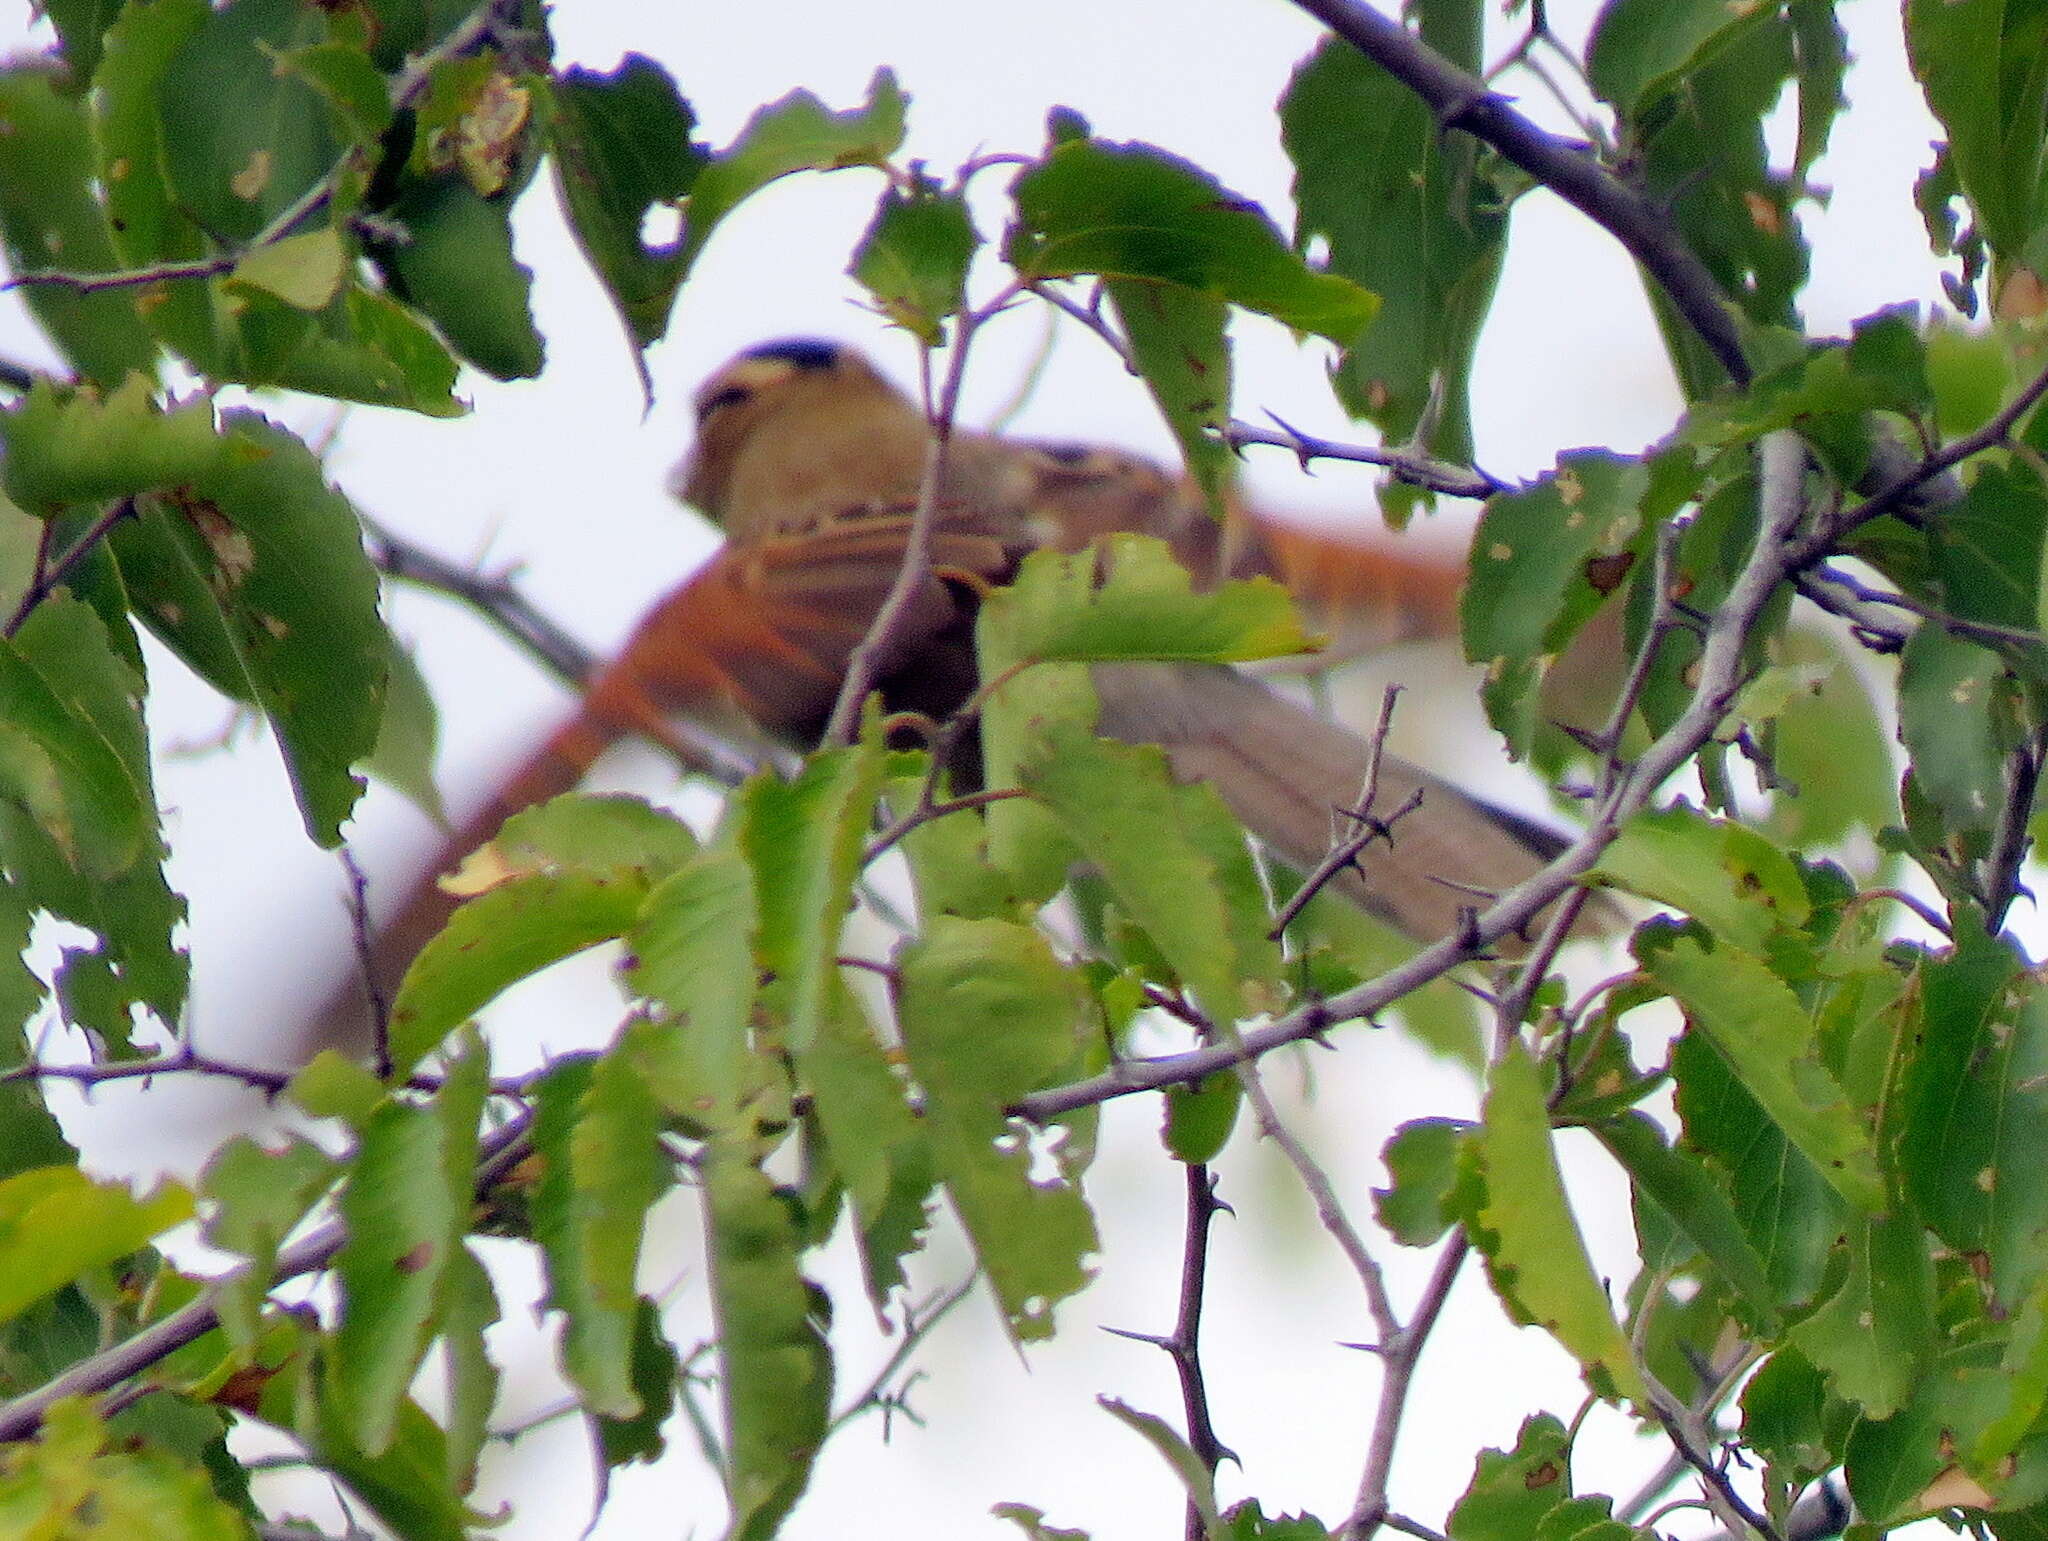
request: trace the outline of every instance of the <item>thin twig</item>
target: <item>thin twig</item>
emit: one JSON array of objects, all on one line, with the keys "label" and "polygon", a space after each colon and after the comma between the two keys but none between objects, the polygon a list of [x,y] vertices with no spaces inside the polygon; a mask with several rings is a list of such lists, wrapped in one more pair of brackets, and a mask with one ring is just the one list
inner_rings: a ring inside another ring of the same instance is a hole
[{"label": "thin twig", "polygon": [[1005,307],[1017,291],[1008,288],[986,307],[961,314],[956,320],[952,351],[937,402],[932,404],[930,431],[918,497],[898,571],[865,636],[854,650],[820,743],[827,747],[851,744],[863,701],[879,676],[879,661],[896,645],[897,637],[924,585],[931,580],[930,549],[972,336],[981,321]]},{"label": "thin twig", "polygon": [[[66,1397],[95,1395],[111,1390],[218,1327],[224,1283],[216,1282],[190,1303],[129,1337],[72,1365],[56,1378],[0,1407],[0,1444],[33,1435],[50,1407]],[[348,1229],[337,1220],[321,1227],[278,1255],[270,1276],[271,1287],[327,1268],[348,1240]],[[531,1117],[524,1109],[504,1125],[486,1135],[481,1142],[474,1187],[479,1197],[488,1192],[523,1155]]]},{"label": "thin twig", "polygon": [[943,800],[930,799],[922,801],[916,809],[885,827],[870,843],[863,853],[863,865],[871,863],[913,831],[925,824],[954,813],[987,806],[997,802],[1026,797],[1030,794],[1021,788],[988,789]]},{"label": "thin twig", "polygon": [[1507,490],[1507,484],[1476,468],[1439,461],[1408,448],[1354,444],[1326,439],[1304,432],[1269,412],[1277,427],[1268,429],[1233,419],[1213,432],[1217,438],[1235,452],[1254,445],[1283,448],[1293,453],[1305,471],[1315,459],[1330,459],[1387,467],[1397,480],[1453,497],[1482,500]]},{"label": "thin twig", "polygon": [[1382,1379],[1366,1461],[1354,1509],[1340,1533],[1349,1541],[1366,1541],[1381,1524],[1391,1522],[1388,1495],[1398,1438],[1417,1365],[1471,1248],[1463,1231],[1454,1234],[1441,1252],[1408,1325],[1380,1345]]},{"label": "thin twig", "polygon": [[0,635],[10,639],[18,633],[36,607],[62,584],[72,571],[111,531],[119,522],[136,512],[133,498],[121,498],[103,511],[75,541],[54,559],[45,559],[52,525],[46,520],[40,537],[36,571],[13,612],[0,628]]},{"label": "thin twig", "polygon": [[340,857],[348,882],[348,905],[350,929],[360,977],[370,1012],[373,1041],[373,1064],[379,1080],[388,1080],[393,1073],[390,1038],[389,1004],[378,981],[374,957],[374,929],[369,911],[367,877],[351,850],[343,846]]},{"label": "thin twig", "polygon": [[1395,703],[1402,687],[1391,683],[1384,691],[1378,723],[1367,741],[1367,756],[1356,809],[1337,809],[1340,815],[1357,825],[1352,833],[1334,841],[1328,853],[1283,906],[1268,933],[1269,940],[1278,940],[1311,900],[1342,871],[1354,865],[1374,840],[1385,840],[1391,847],[1395,823],[1419,807],[1424,793],[1419,787],[1385,820],[1373,813],[1382,761]]},{"label": "thin twig", "polygon": [[831,1421],[827,1435],[873,1408],[902,1408],[901,1394],[892,1397],[887,1390],[888,1386],[902,1371],[911,1356],[935,1327],[971,1293],[979,1275],[971,1274],[920,1304],[905,1307],[903,1339],[867,1384]]}]

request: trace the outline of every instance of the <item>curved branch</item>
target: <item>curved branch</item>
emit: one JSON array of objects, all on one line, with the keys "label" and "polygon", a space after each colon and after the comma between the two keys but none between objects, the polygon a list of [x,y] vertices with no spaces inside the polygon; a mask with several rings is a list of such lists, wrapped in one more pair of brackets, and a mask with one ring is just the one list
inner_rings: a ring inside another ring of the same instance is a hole
[{"label": "curved branch", "polygon": [[1457,67],[1396,21],[1355,0],[1293,0],[1411,90],[1429,106],[1442,128],[1463,130],[1486,143],[1613,235],[1656,281],[1739,387],[1752,378],[1735,323],[1720,285],[1652,201],[1581,148],[1542,130],[1476,77]]}]

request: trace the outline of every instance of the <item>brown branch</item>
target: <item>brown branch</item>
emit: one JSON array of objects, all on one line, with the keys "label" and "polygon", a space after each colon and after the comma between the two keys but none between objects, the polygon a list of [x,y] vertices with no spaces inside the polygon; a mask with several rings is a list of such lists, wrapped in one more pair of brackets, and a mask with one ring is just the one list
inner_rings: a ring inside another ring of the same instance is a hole
[{"label": "brown branch", "polygon": [[1280,910],[1267,939],[1278,940],[1311,900],[1344,869],[1355,864],[1364,851],[1376,840],[1385,840],[1391,847],[1395,822],[1420,807],[1423,795],[1419,787],[1385,820],[1373,814],[1380,770],[1394,706],[1402,687],[1391,683],[1384,691],[1378,724],[1367,741],[1367,758],[1356,809],[1337,809],[1337,813],[1358,825],[1352,834],[1333,841],[1332,848]]},{"label": "brown branch", "polygon": [[1234,419],[1214,431],[1216,438],[1238,453],[1250,446],[1272,446],[1291,451],[1305,472],[1314,459],[1330,459],[1385,467],[1397,480],[1453,497],[1482,500],[1507,490],[1507,484],[1476,468],[1449,464],[1408,449],[1346,443],[1310,435],[1269,412],[1277,428],[1267,429]]},{"label": "brown branch", "polygon": [[1457,67],[1397,22],[1357,0],[1293,0],[1420,97],[1444,129],[1459,129],[1486,143],[1613,235],[1657,282],[1737,385],[1747,385],[1752,375],[1725,295],[1711,274],[1657,206],[1586,151],[1540,129],[1476,77]]},{"label": "brown branch", "polygon": [[[1188,1163],[1185,1167],[1185,1197],[1182,1272],[1176,1321],[1171,1335],[1164,1337],[1116,1328],[1105,1328],[1113,1335],[1149,1344],[1165,1351],[1175,1367],[1182,1395],[1189,1448],[1212,1478],[1225,1458],[1236,1462],[1236,1454],[1223,1445],[1215,1432],[1198,1348],[1205,1289],[1209,1238],[1214,1215],[1229,1208],[1216,1198],[1214,1175],[1205,1163]],[[1184,1527],[1185,1541],[1207,1541],[1209,1531],[1200,1505],[1191,1497],[1187,1503]]]}]

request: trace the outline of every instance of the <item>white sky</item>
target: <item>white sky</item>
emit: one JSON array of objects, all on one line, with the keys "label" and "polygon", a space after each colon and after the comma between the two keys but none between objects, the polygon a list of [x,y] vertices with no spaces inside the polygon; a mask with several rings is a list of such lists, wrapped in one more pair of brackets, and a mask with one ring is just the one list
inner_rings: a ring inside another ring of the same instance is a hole
[{"label": "white sky", "polygon": [[[735,349],[770,336],[813,332],[862,342],[907,377],[911,351],[860,310],[842,267],[878,189],[869,173],[792,179],[753,201],[717,237],[651,361],[661,398],[646,420],[621,331],[564,235],[544,183],[522,205],[519,228],[551,360],[539,383],[464,382],[476,412],[454,424],[357,409],[339,423],[330,474],[368,512],[449,555],[523,566],[532,597],[595,646],[606,647],[709,549],[713,537],[662,493],[663,476],[686,444],[689,388]],[[714,144],[728,141],[752,109],[799,84],[851,107],[878,63],[892,64],[912,96],[910,151],[942,170],[979,151],[1037,149],[1049,104],[1079,107],[1106,138],[1151,140],[1196,160],[1288,222],[1288,176],[1270,106],[1318,30],[1280,0],[1043,0],[1021,12],[923,0],[864,6],[802,0],[672,8],[586,0],[555,11],[559,58],[605,69],[631,48],[668,65]],[[1061,1341],[1018,1359],[1003,1347],[988,1303],[971,1300],[932,1343],[913,1402],[928,1426],[863,1424],[834,1440],[788,1535],[846,1540],[1010,1535],[987,1506],[1014,1499],[1110,1541],[1178,1533],[1180,1500],[1162,1465],[1089,1400],[1107,1392],[1179,1422],[1178,1394],[1162,1354],[1095,1331],[1100,1324],[1163,1332],[1171,1323],[1178,1252],[1179,1173],[1156,1155],[1155,1104],[1134,1099],[1111,1111],[1094,1179],[1108,1243],[1100,1282],[1063,1309]],[[1221,1437],[1242,1456],[1223,1490],[1338,1521],[1353,1496],[1374,1385],[1368,1356],[1332,1345],[1371,1336],[1361,1300],[1275,1153],[1240,1138],[1229,1161],[1209,1310],[1211,1390]],[[1478,458],[1498,475],[1533,475],[1575,445],[1641,446],[1667,431],[1678,407],[1629,264],[1611,241],[1544,194],[1524,200],[1476,388]],[[334,859],[305,846],[274,753],[262,742],[165,766],[179,884],[192,898],[196,1031],[215,1052],[252,1052],[341,966],[344,931]],[[1837,191],[1816,236],[1809,322],[1830,331],[1885,303],[1940,297],[1908,194],[1933,133],[1902,63],[1896,7],[1845,6],[1860,61],[1821,181]],[[1395,1502],[1433,1524],[1467,1481],[1477,1445],[1509,1443],[1526,1412],[1572,1414],[1580,1394],[1565,1358],[1537,1333],[1506,1328],[1472,1274],[1421,1372]],[[563,709],[560,692],[448,605],[401,595],[391,613],[420,651],[445,714],[445,789],[459,807]],[[1313,1053],[1271,1066],[1276,1092],[1314,1081],[1318,1111],[1304,1125],[1361,1214],[1385,1134],[1414,1113],[1471,1111],[1465,1080],[1382,1034],[1348,1029],[1339,1054]],[[1142,392],[1090,338],[1068,332],[1019,429],[1165,451],[1167,441]],[[590,1503],[579,1435],[567,1427],[531,1436],[493,1461],[480,1501],[516,1503],[510,1539],[576,1534]],[[169,1130],[137,1119],[130,1098],[108,1094],[73,1122],[109,1167],[190,1167],[234,1120],[262,1116],[244,1097],[193,1098]],[[619,1473],[600,1536],[716,1533],[717,1492],[680,1426],[669,1464]],[[1321,388],[1321,355],[1272,328],[1239,328],[1239,415],[1270,409],[1312,431],[1348,432]],[[543,991],[499,1030],[504,1064],[602,1040],[616,1012],[595,968]],[[1348,515],[1371,505],[1371,479],[1341,467],[1305,479],[1277,451],[1252,460],[1252,485],[1269,503]],[[679,1286],[675,1336],[688,1345],[703,1274],[693,1214],[675,1204],[650,1249],[648,1284]],[[1630,1256],[1623,1188],[1598,1159],[1570,1149],[1599,1263],[1623,1286]],[[988,330],[971,380],[970,417],[1007,399],[1043,328],[1027,314]],[[378,791],[358,819],[358,845],[378,873],[405,868],[434,838],[418,814]],[[167,664],[154,679],[153,729],[164,744],[206,738],[226,713]],[[1582,1447],[1581,1485],[1625,1491],[1663,1452],[1597,1420]],[[1468,780],[1491,753],[1460,706],[1424,705],[1403,704],[1409,741],[1455,753]],[[854,1292],[841,1297],[842,1383],[859,1384],[885,1351]],[[534,1357],[517,1262],[507,1263],[504,1356]],[[511,1374],[510,1414],[553,1399],[544,1369]],[[41,356],[15,305],[0,313],[0,352]],[[961,1247],[942,1224],[927,1282],[956,1277]],[[296,402],[277,409],[309,435],[334,423],[329,410]],[[1438,683],[1438,702],[1464,694],[1439,659],[1402,664]],[[1552,12],[1567,34],[1586,26],[1585,0],[1562,0]],[[1415,1258],[1390,1259],[1404,1304],[1421,1276]],[[26,34],[19,7],[0,26],[10,47]],[[651,758],[621,773],[662,786]],[[837,1282],[849,1279],[842,1247],[826,1265]]]}]

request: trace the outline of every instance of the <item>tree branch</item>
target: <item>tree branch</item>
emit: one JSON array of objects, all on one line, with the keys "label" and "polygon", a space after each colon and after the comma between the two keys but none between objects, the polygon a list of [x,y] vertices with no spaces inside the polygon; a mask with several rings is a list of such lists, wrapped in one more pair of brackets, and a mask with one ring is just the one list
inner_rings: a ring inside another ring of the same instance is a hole
[{"label": "tree branch", "polygon": [[1406,448],[1343,443],[1308,434],[1269,412],[1277,428],[1265,429],[1234,418],[1215,432],[1215,436],[1237,453],[1253,445],[1284,448],[1294,453],[1304,472],[1315,459],[1331,459],[1388,468],[1396,480],[1449,496],[1481,501],[1507,489],[1507,484],[1480,470],[1439,461]]},{"label": "tree branch", "polygon": [[1751,374],[1727,300],[1710,272],[1653,202],[1602,165],[1593,155],[1540,129],[1477,78],[1457,67],[1403,26],[1357,0],[1293,0],[1393,76],[1428,104],[1442,128],[1461,130],[1480,139],[1612,234],[1655,280],[1738,386],[1748,385]]},{"label": "tree branch", "polygon": [[1155,1059],[1125,1061],[1092,1078],[1026,1095],[1010,1107],[1011,1113],[1041,1123],[1071,1111],[1135,1093],[1195,1080],[1292,1042],[1320,1035],[1337,1022],[1368,1017],[1505,938],[1520,934],[1597,862],[1627,819],[1647,805],[1654,792],[1704,745],[1726,717],[1747,677],[1743,653],[1748,636],[1777,588],[1799,564],[1804,543],[1795,537],[1803,508],[1770,508],[1756,542],[1723,601],[1708,619],[1692,697],[1681,716],[1618,778],[1612,791],[1599,799],[1587,829],[1539,872],[1502,895],[1455,934],[1440,939],[1387,973],[1323,1001],[1310,1001],[1228,1042]]}]

